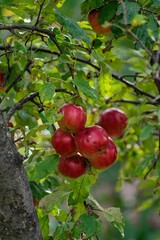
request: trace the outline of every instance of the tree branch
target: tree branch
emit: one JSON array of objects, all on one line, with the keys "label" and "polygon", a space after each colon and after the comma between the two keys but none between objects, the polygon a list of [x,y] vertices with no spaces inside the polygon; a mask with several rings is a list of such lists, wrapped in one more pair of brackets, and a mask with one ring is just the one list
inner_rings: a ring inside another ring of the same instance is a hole
[{"label": "tree branch", "polygon": [[33,93],[32,93],[27,96],[26,97],[22,99],[11,108],[10,109],[7,114],[5,118],[5,120],[6,124],[7,124],[11,117],[14,115],[15,111],[21,109],[23,105],[24,104],[29,101],[32,101],[35,97],[39,96],[39,93],[37,92]]},{"label": "tree branch", "polygon": [[140,93],[138,94],[144,95],[152,99],[156,99],[154,98],[156,97],[148,93],[143,91],[137,87],[133,84],[128,81],[122,77],[120,77],[114,74],[112,74],[112,77],[122,82],[129,87],[135,90],[135,92]]},{"label": "tree branch", "polygon": [[137,35],[129,29],[127,19],[127,15],[126,8],[125,4],[123,0],[120,0],[122,6],[123,12],[123,19],[126,30],[128,33],[129,34],[137,41],[146,52],[149,56],[152,56],[152,54],[149,50],[143,43]]}]

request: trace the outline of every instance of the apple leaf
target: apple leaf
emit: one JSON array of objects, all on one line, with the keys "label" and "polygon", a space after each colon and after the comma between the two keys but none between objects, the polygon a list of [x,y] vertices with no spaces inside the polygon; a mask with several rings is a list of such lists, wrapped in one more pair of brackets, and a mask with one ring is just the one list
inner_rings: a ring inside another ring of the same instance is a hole
[{"label": "apple leaf", "polygon": [[40,208],[45,209],[45,211],[50,212],[51,212],[55,205],[58,205],[66,199],[70,193],[71,192],[67,192],[59,190],[60,191],[58,191],[51,193],[50,193],[40,200],[39,204]]},{"label": "apple leaf", "polygon": [[105,209],[102,207],[100,205],[93,197],[92,195],[89,195],[89,198],[103,214],[107,221],[112,223],[119,231],[120,232],[122,237],[124,237],[124,228],[125,224],[124,222],[124,218],[119,208],[112,207]]},{"label": "apple leaf", "polygon": [[140,9],[140,7],[138,3],[133,2],[129,2],[125,1],[125,13],[124,12],[123,6],[124,5],[120,4],[117,11],[117,15],[123,14],[126,14],[127,22],[129,25],[132,21],[132,20],[135,16],[135,15],[139,13]]},{"label": "apple leaf", "polygon": [[99,13],[98,21],[100,25],[104,23],[106,21],[110,21],[115,15],[117,10],[118,4],[118,2],[114,1],[116,2],[110,2],[105,4],[102,8]]},{"label": "apple leaf", "polygon": [[69,18],[63,15],[59,12],[55,10],[55,16],[57,21],[65,28],[66,28],[71,35],[74,39],[80,39],[84,41],[85,43],[89,45],[90,44],[90,40],[83,29],[72,19]]},{"label": "apple leaf", "polygon": [[143,159],[136,167],[135,172],[137,175],[138,176],[143,176],[145,174],[146,170],[147,169],[149,168],[151,164],[154,160],[156,158],[155,154],[150,154],[146,155]]},{"label": "apple leaf", "polygon": [[55,169],[57,169],[58,159],[59,159],[58,155],[54,154],[47,156],[46,159],[37,163],[32,171],[30,172],[29,177],[30,181],[38,181],[46,177],[51,173],[54,172]]},{"label": "apple leaf", "polygon": [[45,215],[44,212],[40,209],[38,209],[37,213],[39,221],[40,226],[44,240],[48,235],[49,231],[49,217],[46,213]]},{"label": "apple leaf", "polygon": [[78,203],[78,202],[82,202],[88,197],[90,189],[91,186],[96,182],[97,176],[96,174],[85,174],[85,175],[75,180],[74,178],[73,182],[71,179],[72,188],[74,191],[70,194],[68,203],[70,204],[68,205],[74,205]]},{"label": "apple leaf", "polygon": [[[75,225],[74,232],[74,236],[76,239],[80,239],[82,233],[84,232],[85,234],[86,239],[90,238],[92,236],[96,235],[97,231],[98,233],[101,226],[101,222],[97,220],[94,216],[91,216],[87,214],[83,214],[83,216],[82,214],[78,220],[79,224],[77,225]],[[98,232],[97,230],[98,227]]]},{"label": "apple leaf", "polygon": [[155,128],[156,127],[151,125],[147,125],[143,127],[140,133],[140,140],[144,141],[145,140],[147,139],[152,135]]},{"label": "apple leaf", "polygon": [[50,101],[52,98],[55,92],[55,88],[53,84],[54,83],[48,82],[46,83],[44,83],[40,90],[40,95],[42,102],[46,101]]},{"label": "apple leaf", "polygon": [[73,82],[73,84],[77,86],[80,91],[81,92],[88,97],[92,99],[94,99],[94,101],[98,101],[99,103],[100,99],[100,96],[98,92],[92,87],[91,87],[87,81],[80,79],[75,79],[71,81]]},{"label": "apple leaf", "polygon": [[85,15],[89,13],[88,12],[92,9],[100,7],[103,3],[103,0],[85,0],[81,5],[81,13]]}]

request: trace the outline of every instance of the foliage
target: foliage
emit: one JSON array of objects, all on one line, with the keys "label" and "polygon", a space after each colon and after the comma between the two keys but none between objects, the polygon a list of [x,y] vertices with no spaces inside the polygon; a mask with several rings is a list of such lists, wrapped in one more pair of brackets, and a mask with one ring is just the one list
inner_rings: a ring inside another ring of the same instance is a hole
[{"label": "foliage", "polygon": [[[129,0],[116,2],[104,0],[93,1],[85,0],[81,5],[81,20],[77,21],[64,15],[61,11],[64,1],[42,0],[4,0],[0,2],[1,31],[0,48],[0,67],[5,79],[3,86],[6,91],[0,90],[0,109],[6,112],[6,119],[13,121],[14,127],[11,131],[20,153],[25,156],[24,164],[27,171],[34,199],[38,200],[37,212],[44,239],[65,239],[97,239],[101,231],[102,223],[98,212],[102,212],[107,221],[117,228],[124,238],[124,219],[118,205],[103,208],[95,199],[93,188],[101,172],[89,169],[85,175],[75,180],[65,178],[60,175],[57,170],[58,157],[51,145],[51,135],[57,127],[57,111],[63,103],[74,103],[84,107],[88,115],[87,125],[95,124],[101,111],[109,107],[117,107],[123,110],[128,116],[128,125],[124,135],[120,138],[115,140],[119,150],[118,161],[117,181],[115,187],[117,191],[121,190],[125,183],[133,183],[138,182],[138,188],[145,192],[145,201],[139,202],[137,210],[150,209],[153,205],[157,208],[160,189],[160,124],[160,109],[159,105],[160,81],[159,57],[160,35],[159,20],[160,10],[160,2],[151,0],[145,1],[141,0],[134,2]],[[102,7],[99,21],[111,21],[112,33],[105,36],[98,35],[94,33],[86,20],[88,11],[97,7]],[[113,4],[112,12],[108,7]],[[156,50],[156,58],[152,55]],[[19,101],[20,106],[15,107]]]}]

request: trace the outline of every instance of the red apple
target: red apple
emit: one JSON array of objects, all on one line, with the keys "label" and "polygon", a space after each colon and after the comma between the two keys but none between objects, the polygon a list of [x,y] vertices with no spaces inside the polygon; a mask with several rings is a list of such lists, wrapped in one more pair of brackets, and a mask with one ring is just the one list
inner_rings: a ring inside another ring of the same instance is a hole
[{"label": "red apple", "polygon": [[77,155],[67,158],[63,156],[61,156],[59,160],[58,169],[59,173],[60,173],[64,176],[72,178],[77,178],[81,176],[86,172],[87,168],[86,162],[84,157],[81,156],[77,154]]},{"label": "red apple", "polygon": [[59,154],[67,157],[75,155],[77,152],[75,144],[75,140],[73,135],[64,131],[60,128],[54,132],[52,136],[52,145],[57,153]]},{"label": "red apple", "polygon": [[3,87],[4,81],[3,73],[0,71],[0,87]]},{"label": "red apple", "polygon": [[84,126],[86,122],[87,117],[85,112],[81,106],[79,106],[72,104],[64,104],[60,109],[58,113],[63,115],[61,119],[58,122],[59,125],[62,130],[72,133],[76,133],[77,132],[84,127]]},{"label": "red apple", "polygon": [[89,12],[88,17],[88,21],[94,31],[99,34],[105,35],[111,33],[111,28],[109,26],[101,25],[99,23],[99,15],[100,9],[93,9]]},{"label": "red apple", "polygon": [[87,158],[93,158],[97,156],[102,152],[104,151],[107,146],[108,139],[108,135],[105,130],[102,127],[95,125],[81,129],[75,136],[75,141],[78,152],[83,156]]},{"label": "red apple", "polygon": [[125,129],[127,125],[127,121],[128,119],[126,114],[121,110],[117,108],[110,108],[101,113],[100,118],[98,124],[99,125],[103,127],[106,131],[110,137],[115,138],[117,138],[123,135]]},{"label": "red apple", "polygon": [[107,146],[104,152],[100,154],[97,158],[94,158],[89,160],[91,164],[91,166],[97,169],[102,170],[103,170],[112,165],[114,165],[112,164],[116,161],[117,155],[118,153],[117,148],[115,144],[111,138],[109,136]]},{"label": "red apple", "polygon": [[38,200],[34,199],[33,198],[33,202],[35,207],[38,206],[38,202],[39,204]]},{"label": "red apple", "polygon": [[12,122],[9,121],[8,123],[8,127],[13,128],[14,127]]}]

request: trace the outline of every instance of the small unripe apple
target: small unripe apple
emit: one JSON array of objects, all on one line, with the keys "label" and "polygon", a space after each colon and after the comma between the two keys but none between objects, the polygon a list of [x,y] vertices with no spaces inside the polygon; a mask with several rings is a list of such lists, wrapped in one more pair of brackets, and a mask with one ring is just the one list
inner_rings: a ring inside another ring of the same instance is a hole
[{"label": "small unripe apple", "polygon": [[72,104],[64,104],[57,113],[62,114],[62,118],[58,121],[58,123],[61,129],[67,132],[74,133],[78,132],[79,130],[83,128],[86,122],[87,117],[85,112],[83,108],[80,106],[79,106]]},{"label": "small unripe apple", "polygon": [[99,17],[100,9],[93,9],[89,12],[88,17],[88,21],[92,28],[96,33],[104,35],[108,34],[112,32],[110,27],[109,26],[101,25],[100,25],[99,21]]},{"label": "small unripe apple", "polygon": [[14,127],[12,122],[9,121],[7,125],[9,126],[7,127],[13,128]]},{"label": "small unripe apple", "polygon": [[33,198],[33,202],[35,207],[38,206],[38,202],[39,204],[38,200],[34,199]]},{"label": "small unripe apple", "polygon": [[93,158],[97,156],[102,152],[104,151],[107,146],[108,139],[108,135],[105,130],[102,127],[95,125],[81,129],[75,136],[75,141],[78,152],[83,156],[87,158]]},{"label": "small unripe apple", "polygon": [[64,176],[72,178],[77,178],[81,176],[86,172],[87,168],[86,162],[84,157],[81,156],[77,154],[77,155],[67,158],[63,156],[60,157],[58,165],[58,169],[59,173],[60,173]]},{"label": "small unripe apple", "polygon": [[101,113],[99,121],[98,120],[98,125],[102,126],[106,131],[111,138],[117,138],[123,135],[125,129],[127,125],[127,122],[128,118],[126,114],[121,110],[117,108],[111,108],[107,109]]},{"label": "small unripe apple", "polygon": [[4,79],[3,74],[0,70],[0,87],[2,87],[4,83]]},{"label": "small unripe apple", "polygon": [[76,149],[74,136],[71,134],[66,132],[59,128],[53,133],[52,138],[52,145],[57,153],[59,154],[67,157],[75,155],[77,153],[77,149]]},{"label": "small unripe apple", "polygon": [[90,159],[89,161],[92,167],[97,168],[95,169],[103,170],[112,165],[116,161],[118,152],[117,149],[116,145],[115,144],[111,138],[109,136],[107,146],[104,152],[100,154],[97,158]]}]

